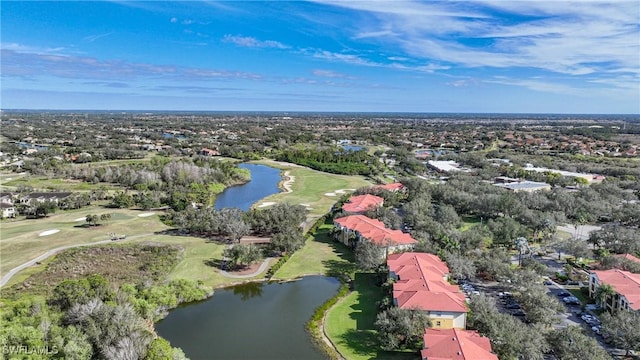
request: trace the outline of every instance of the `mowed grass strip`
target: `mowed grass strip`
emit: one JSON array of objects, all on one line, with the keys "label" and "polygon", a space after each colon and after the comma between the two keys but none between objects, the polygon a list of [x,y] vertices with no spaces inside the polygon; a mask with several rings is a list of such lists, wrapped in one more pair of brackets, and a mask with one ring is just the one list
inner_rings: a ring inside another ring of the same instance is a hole
[{"label": "mowed grass strip", "polygon": [[[10,221],[3,221],[1,225],[0,240],[0,273],[5,274],[11,269],[41,255],[47,251],[56,248],[69,245],[90,243],[108,239],[108,233],[114,233],[128,237],[159,232],[168,228],[159,221],[157,216],[139,217],[140,211],[121,209],[110,209],[94,206],[70,211],[59,211],[46,218]],[[82,218],[89,214],[105,214],[106,212],[112,214],[112,219],[108,221],[101,221],[99,226],[89,226]],[[54,234],[43,236],[39,234],[51,230],[60,230]]]},{"label": "mowed grass strip", "polygon": [[273,278],[278,280],[295,278],[307,275],[315,275],[338,276],[341,274],[353,274],[356,268],[352,251],[342,244],[334,241],[329,234],[329,230],[334,226],[331,223],[320,226],[317,232],[311,238],[307,240],[303,248],[294,253],[288,261],[274,274]]},{"label": "mowed grass strip", "polygon": [[[310,214],[314,217],[318,217],[326,213],[342,194],[336,192],[337,190],[354,189],[370,186],[373,184],[362,176],[354,176],[334,174],[327,173],[303,167],[293,164],[278,162],[271,160],[261,160],[253,162],[270,166],[289,172],[289,175],[294,176],[294,181],[291,185],[292,192],[289,193],[283,192],[267,197],[257,204],[268,201],[281,202],[288,202],[292,204],[306,204],[310,205]],[[336,196],[326,195],[331,193]]]},{"label": "mowed grass strip", "polygon": [[389,352],[380,350],[380,346],[377,340],[377,334],[374,326],[378,310],[377,302],[381,300],[384,295],[381,287],[376,285],[376,275],[369,273],[356,273],[354,279],[354,290],[347,296],[336,304],[327,314],[324,325],[326,333],[343,357],[350,360],[386,359],[400,360],[416,358],[416,352]]}]

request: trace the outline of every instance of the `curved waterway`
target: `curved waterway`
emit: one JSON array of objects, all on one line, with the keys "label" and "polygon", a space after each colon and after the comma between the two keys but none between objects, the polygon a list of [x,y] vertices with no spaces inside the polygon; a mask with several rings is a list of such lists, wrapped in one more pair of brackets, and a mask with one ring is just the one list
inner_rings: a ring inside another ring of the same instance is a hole
[{"label": "curved waterway", "polygon": [[[279,359],[326,359],[325,355],[314,346],[304,326],[310,319],[315,309],[335,294],[340,286],[336,279],[320,276],[310,276],[296,281],[281,283],[254,282],[216,290],[211,298],[197,303],[187,304],[171,311],[168,316],[155,325],[158,334],[169,341],[174,346],[182,348],[186,356],[193,360],[221,359],[226,360]],[[249,169],[251,173],[251,181],[245,184],[228,188],[216,198],[215,209],[236,208],[246,211],[255,203],[268,196],[279,192],[278,184],[281,180],[280,170],[268,166],[253,164],[241,164],[240,167]]]},{"label": "curved waterway", "polygon": [[247,169],[251,172],[251,181],[241,185],[227,188],[215,199],[215,209],[219,210],[223,208],[238,208],[244,211],[248,211],[254,203],[270,195],[280,192],[278,185],[282,178],[278,169],[263,165],[242,163],[239,167]]},{"label": "curved waterway", "polygon": [[225,359],[310,359],[326,359],[325,355],[312,344],[304,325],[311,317],[315,309],[335,294],[340,286],[336,279],[320,276],[309,276],[296,281],[281,283],[257,282],[216,290],[213,297],[202,302],[184,306],[171,311],[169,315],[155,326],[158,334],[169,341],[174,346],[182,348],[186,356],[193,360]]}]

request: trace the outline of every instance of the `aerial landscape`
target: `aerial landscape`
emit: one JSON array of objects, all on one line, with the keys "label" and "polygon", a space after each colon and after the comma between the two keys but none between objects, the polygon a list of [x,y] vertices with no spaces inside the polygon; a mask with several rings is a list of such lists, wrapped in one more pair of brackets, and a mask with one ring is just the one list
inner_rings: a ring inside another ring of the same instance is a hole
[{"label": "aerial landscape", "polygon": [[640,359],[640,3],[636,1],[315,1],[1,1],[0,173],[0,359],[390,359],[559,360]]}]

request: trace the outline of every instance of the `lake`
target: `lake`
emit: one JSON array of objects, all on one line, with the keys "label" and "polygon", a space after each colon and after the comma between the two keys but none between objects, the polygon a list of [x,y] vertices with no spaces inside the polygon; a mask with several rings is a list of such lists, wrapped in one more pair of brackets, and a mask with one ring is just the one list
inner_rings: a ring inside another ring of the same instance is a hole
[{"label": "lake", "polygon": [[155,326],[158,334],[169,341],[173,346],[180,347],[191,360],[208,359],[326,359],[325,355],[313,345],[304,327],[311,317],[315,309],[337,293],[340,284],[336,279],[320,276],[309,276],[296,281],[280,283],[255,282],[217,290],[212,297],[206,301],[180,307],[171,311],[168,316]]},{"label": "lake", "polygon": [[280,192],[278,185],[282,178],[279,169],[263,165],[242,163],[239,167],[250,170],[251,174],[251,181],[242,185],[234,186],[225,189],[222,193],[218,195],[215,201],[215,209],[219,210],[223,208],[238,208],[244,211],[248,211],[253,204],[270,195]]}]

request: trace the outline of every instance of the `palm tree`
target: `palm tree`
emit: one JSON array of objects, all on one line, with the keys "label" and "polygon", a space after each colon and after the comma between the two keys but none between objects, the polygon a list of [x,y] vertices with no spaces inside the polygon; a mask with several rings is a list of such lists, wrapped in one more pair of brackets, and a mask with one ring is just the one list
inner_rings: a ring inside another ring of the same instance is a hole
[{"label": "palm tree", "polygon": [[615,290],[613,288],[610,284],[603,284],[598,287],[598,288],[595,293],[595,297],[601,305],[602,306],[606,309],[606,306],[609,298],[614,296],[613,295],[615,294]]}]

